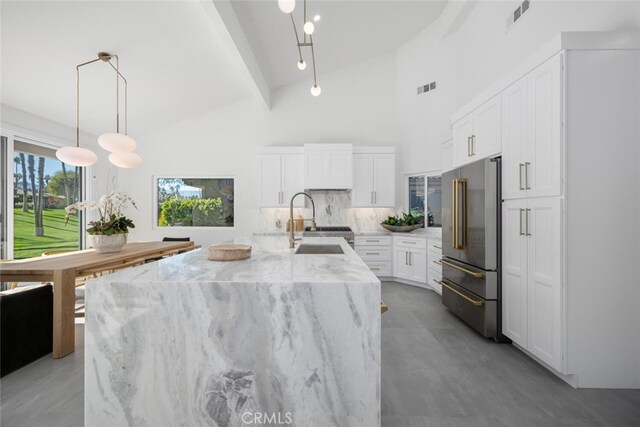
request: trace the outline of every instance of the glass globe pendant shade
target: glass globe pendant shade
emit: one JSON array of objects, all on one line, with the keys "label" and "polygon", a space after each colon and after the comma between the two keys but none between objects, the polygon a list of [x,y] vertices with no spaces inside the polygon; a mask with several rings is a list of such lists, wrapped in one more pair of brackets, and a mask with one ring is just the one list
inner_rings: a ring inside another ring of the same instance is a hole
[{"label": "glass globe pendant shade", "polygon": [[137,145],[134,139],[125,134],[115,133],[106,133],[98,136],[98,142],[101,147],[110,152],[115,153],[119,153],[132,152],[136,149]]},{"label": "glass globe pendant shade", "polygon": [[309,21],[310,22],[306,22],[303,27],[304,32],[308,35],[312,35],[315,29],[315,27],[313,23]]},{"label": "glass globe pendant shade", "polygon": [[111,163],[116,166],[122,168],[134,168],[140,166],[142,163],[142,158],[137,154],[133,152],[126,152],[122,153],[111,153],[108,158]]},{"label": "glass globe pendant shade", "polygon": [[297,65],[300,71],[301,70],[305,70],[307,65],[305,61],[301,59],[301,60],[298,61]]},{"label": "glass globe pendant shade", "polygon": [[286,14],[289,14],[293,12],[295,8],[295,0],[278,0],[278,5],[281,11]]},{"label": "glass globe pendant shade", "polygon": [[321,94],[321,90],[320,86],[316,84],[317,85],[312,86],[311,89],[311,93],[312,95],[317,97],[318,96]]},{"label": "glass globe pendant shade", "polygon": [[92,151],[88,149],[75,146],[60,147],[56,152],[56,156],[60,161],[73,166],[83,167],[92,165],[97,162],[97,155]]}]

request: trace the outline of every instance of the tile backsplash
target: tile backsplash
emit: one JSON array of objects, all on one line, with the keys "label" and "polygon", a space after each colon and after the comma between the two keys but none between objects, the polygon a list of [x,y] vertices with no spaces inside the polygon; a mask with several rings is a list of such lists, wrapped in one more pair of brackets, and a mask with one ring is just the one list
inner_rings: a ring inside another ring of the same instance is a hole
[{"label": "tile backsplash", "polygon": [[[350,226],[354,232],[363,232],[382,231],[381,222],[388,217],[397,213],[396,209],[386,208],[351,208],[351,191],[309,191],[316,205],[316,221],[318,226]],[[289,208],[265,208],[260,210],[261,216],[261,232],[272,232],[285,231],[287,221],[289,217]],[[294,218],[299,214],[306,218],[311,218],[311,204],[307,198],[306,208],[294,209]]]}]

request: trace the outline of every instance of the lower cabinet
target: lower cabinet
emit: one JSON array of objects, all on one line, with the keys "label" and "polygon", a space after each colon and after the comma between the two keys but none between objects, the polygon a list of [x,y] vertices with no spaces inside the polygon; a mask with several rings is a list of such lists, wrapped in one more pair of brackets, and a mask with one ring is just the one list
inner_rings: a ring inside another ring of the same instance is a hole
[{"label": "lower cabinet", "polygon": [[375,275],[379,277],[392,277],[392,267],[391,263],[392,257],[392,241],[391,236],[356,236],[354,248],[356,252]]},{"label": "lower cabinet", "polygon": [[442,294],[442,286],[440,282],[442,279],[442,266],[441,262],[442,256],[442,242],[441,238],[428,238],[427,245],[428,250],[427,255],[428,272],[427,273],[427,282],[437,293]]},{"label": "lower cabinet", "polygon": [[538,358],[558,371],[563,372],[564,339],[563,328],[564,318],[561,263],[562,257],[562,199],[554,197],[511,200],[504,201],[502,216],[503,220],[502,323],[503,334]]},{"label": "lower cabinet", "polygon": [[393,276],[426,285],[427,283],[427,262],[426,241],[426,237],[400,237],[394,236],[393,250],[394,258],[394,267]]}]

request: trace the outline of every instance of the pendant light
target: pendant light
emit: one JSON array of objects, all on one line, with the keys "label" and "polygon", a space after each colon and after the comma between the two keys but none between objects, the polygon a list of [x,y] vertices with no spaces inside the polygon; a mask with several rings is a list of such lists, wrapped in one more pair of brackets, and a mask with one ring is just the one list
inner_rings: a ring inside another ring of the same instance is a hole
[{"label": "pendant light", "polygon": [[97,154],[88,149],[80,147],[80,81],[79,68],[90,63],[97,61],[98,59],[76,66],[76,146],[68,146],[60,148],[56,151],[56,156],[60,161],[73,166],[84,167],[92,165],[97,162]]},{"label": "pendant light", "polygon": [[[108,63],[116,72],[116,133],[104,133],[98,137],[98,144],[104,149],[113,153],[128,153],[132,152],[136,149],[137,145],[134,139],[127,135],[128,117],[128,83],[126,79],[119,70],[119,57],[116,55],[111,55],[101,51],[99,58]],[[124,134],[120,133],[120,121],[119,108],[120,104],[119,95],[119,89],[120,79],[124,80],[125,90],[125,98],[124,102],[125,108]],[[114,67],[110,60],[116,58],[116,66]]]},{"label": "pendant light", "polygon": [[[293,15],[293,12],[295,8],[295,0],[279,0],[278,3],[280,9],[284,14],[289,14],[295,35],[299,56],[299,60],[297,64],[298,69],[302,71],[306,69],[306,63],[302,56],[302,47],[311,47],[311,54],[313,70],[313,77],[314,83],[311,89],[311,93],[315,98],[321,94],[321,89],[317,82],[314,44],[312,35],[315,30],[315,26],[312,22],[307,20],[307,7],[306,0],[303,0],[303,41],[301,42],[297,29]],[[313,20],[317,22],[321,19],[319,15],[315,15]]]},{"label": "pendant light", "polygon": [[109,154],[109,161],[116,166],[122,168],[134,168],[140,166],[142,163],[142,158],[137,154],[133,152],[118,152]]}]

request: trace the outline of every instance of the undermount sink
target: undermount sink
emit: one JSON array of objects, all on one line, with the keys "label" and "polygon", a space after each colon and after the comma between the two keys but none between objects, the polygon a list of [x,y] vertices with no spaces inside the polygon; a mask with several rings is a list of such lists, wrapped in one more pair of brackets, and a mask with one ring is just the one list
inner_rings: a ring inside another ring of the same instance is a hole
[{"label": "undermount sink", "polygon": [[344,252],[341,246],[336,244],[301,244],[294,253],[297,254],[343,254]]}]

